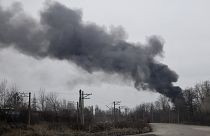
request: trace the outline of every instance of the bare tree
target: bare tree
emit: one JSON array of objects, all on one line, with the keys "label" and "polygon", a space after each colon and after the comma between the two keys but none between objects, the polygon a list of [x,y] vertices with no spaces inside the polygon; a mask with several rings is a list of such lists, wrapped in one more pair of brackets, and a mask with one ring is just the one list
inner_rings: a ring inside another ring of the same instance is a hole
[{"label": "bare tree", "polygon": [[160,95],[162,96],[159,97],[160,107],[163,111],[167,111],[170,107],[169,100],[170,99],[165,96]]},{"label": "bare tree", "polygon": [[8,92],[7,83],[7,81],[5,80],[1,82],[0,85],[0,107],[4,107],[5,103],[6,92]]},{"label": "bare tree", "polygon": [[186,112],[190,115],[187,117],[190,121],[193,116],[195,111],[197,111],[197,109],[199,106],[199,105],[196,98],[197,98],[196,95],[196,94],[193,88],[187,88],[189,89],[185,89],[183,93],[184,97],[185,97],[186,107]]},{"label": "bare tree", "polygon": [[9,89],[11,90],[7,92],[5,100],[5,107],[14,109],[18,109],[23,106],[24,106],[23,102],[23,98],[18,91],[18,89],[16,85],[14,85]]},{"label": "bare tree", "polygon": [[210,81],[204,81],[204,82],[196,84],[196,87],[195,85],[194,90],[196,97],[197,102],[199,105],[198,107],[201,113],[201,110],[207,112],[209,111],[210,113],[210,109],[209,106],[210,108],[209,102],[210,104]]},{"label": "bare tree", "polygon": [[37,110],[37,100],[35,94],[34,95],[32,99],[32,110],[35,111]]},{"label": "bare tree", "polygon": [[46,97],[46,106],[47,110],[54,110],[52,111],[57,112],[59,108],[60,104],[58,100],[58,97],[56,93],[50,92]]},{"label": "bare tree", "polygon": [[44,89],[40,89],[39,93],[39,97],[38,101],[39,101],[41,108],[40,107],[41,111],[45,111],[46,107],[46,97],[45,90]]}]

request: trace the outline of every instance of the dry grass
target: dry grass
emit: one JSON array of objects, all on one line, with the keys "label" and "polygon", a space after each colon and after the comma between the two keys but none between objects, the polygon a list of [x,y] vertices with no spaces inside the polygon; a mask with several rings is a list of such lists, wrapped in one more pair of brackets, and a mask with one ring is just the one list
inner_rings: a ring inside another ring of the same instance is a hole
[{"label": "dry grass", "polygon": [[55,128],[52,129],[49,124],[43,123],[42,124],[36,125],[30,126],[32,127],[22,128],[11,128],[8,130],[4,132],[7,132],[1,135],[4,136],[116,136],[131,135],[138,134],[150,131],[150,128],[145,127],[144,129],[138,130],[140,129],[129,128],[117,129],[113,129],[101,132],[90,133],[85,131],[77,131],[67,128],[69,127],[63,126],[62,126]]}]

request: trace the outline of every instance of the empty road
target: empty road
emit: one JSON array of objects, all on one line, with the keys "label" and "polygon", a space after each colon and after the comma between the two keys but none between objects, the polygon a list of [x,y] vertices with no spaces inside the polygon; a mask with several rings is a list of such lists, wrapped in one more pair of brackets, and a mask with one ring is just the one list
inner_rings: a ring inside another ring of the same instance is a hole
[{"label": "empty road", "polygon": [[[158,123],[154,123],[150,124],[152,125],[154,132],[150,133],[144,136],[148,136],[152,135],[151,136],[155,135],[160,136],[210,136],[210,127],[204,126],[185,125],[175,124]],[[143,135],[138,135],[141,136]]]}]

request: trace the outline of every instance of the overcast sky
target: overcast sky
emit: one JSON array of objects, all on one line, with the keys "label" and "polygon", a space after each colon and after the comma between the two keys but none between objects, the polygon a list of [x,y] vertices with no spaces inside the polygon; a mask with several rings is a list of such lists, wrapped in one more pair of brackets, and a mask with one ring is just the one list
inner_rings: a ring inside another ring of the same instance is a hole
[{"label": "overcast sky", "polygon": [[[144,43],[146,37],[153,35],[159,35],[165,40],[164,51],[164,59],[160,60],[179,74],[179,80],[176,84],[181,86],[183,88],[189,87],[201,81],[210,79],[210,24],[210,0],[176,0],[172,1],[166,0],[95,0],[56,0],[71,8],[81,9],[83,13],[83,20],[90,22],[94,22],[98,25],[108,27],[113,25],[116,26],[122,26],[128,34],[128,41]],[[87,100],[86,105],[93,105],[97,104],[104,108],[106,104],[110,104],[113,100],[118,100],[122,101],[122,105],[133,107],[138,104],[143,102],[156,101],[158,94],[146,91],[137,91],[133,86],[131,82],[118,75],[110,75],[100,71],[91,74],[71,62],[54,60],[48,58],[39,60],[33,58],[22,54],[12,48],[0,49],[0,80],[6,79],[11,83],[15,83],[19,89],[35,92],[40,88],[44,88],[48,91],[58,92],[59,96],[64,97],[68,100],[77,101],[78,95],[78,91],[80,88],[89,93],[93,93],[91,100]],[[44,0],[18,0],[22,2],[24,10],[29,14],[39,20],[39,12],[43,7]],[[6,7],[16,0],[1,0],[1,3]]]}]

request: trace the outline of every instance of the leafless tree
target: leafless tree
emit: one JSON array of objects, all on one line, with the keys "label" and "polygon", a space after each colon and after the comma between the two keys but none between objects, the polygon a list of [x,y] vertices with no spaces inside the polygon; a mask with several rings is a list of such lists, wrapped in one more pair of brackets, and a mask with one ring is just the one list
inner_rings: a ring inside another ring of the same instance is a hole
[{"label": "leafless tree", "polygon": [[0,107],[4,107],[5,103],[6,92],[8,92],[7,83],[7,81],[5,80],[1,82],[0,85]]},{"label": "leafless tree", "polygon": [[60,104],[58,99],[58,95],[56,93],[50,92],[51,93],[47,94],[46,99],[46,106],[47,110],[54,110],[52,111],[57,112],[59,108]]},{"label": "leafless tree", "polygon": [[10,91],[7,91],[5,99],[5,107],[15,109],[19,109],[19,108],[24,106],[23,99],[23,98],[18,91],[18,89],[16,85],[12,85],[12,87],[8,90]]},{"label": "leafless tree", "polygon": [[39,99],[38,100],[41,107],[41,109],[40,107],[41,111],[45,111],[46,107],[46,97],[45,90],[44,89],[40,89],[39,94]]},{"label": "leafless tree", "polygon": [[34,95],[32,99],[32,102],[31,107],[32,105],[32,110],[35,111],[37,110],[37,100],[35,94]]}]

